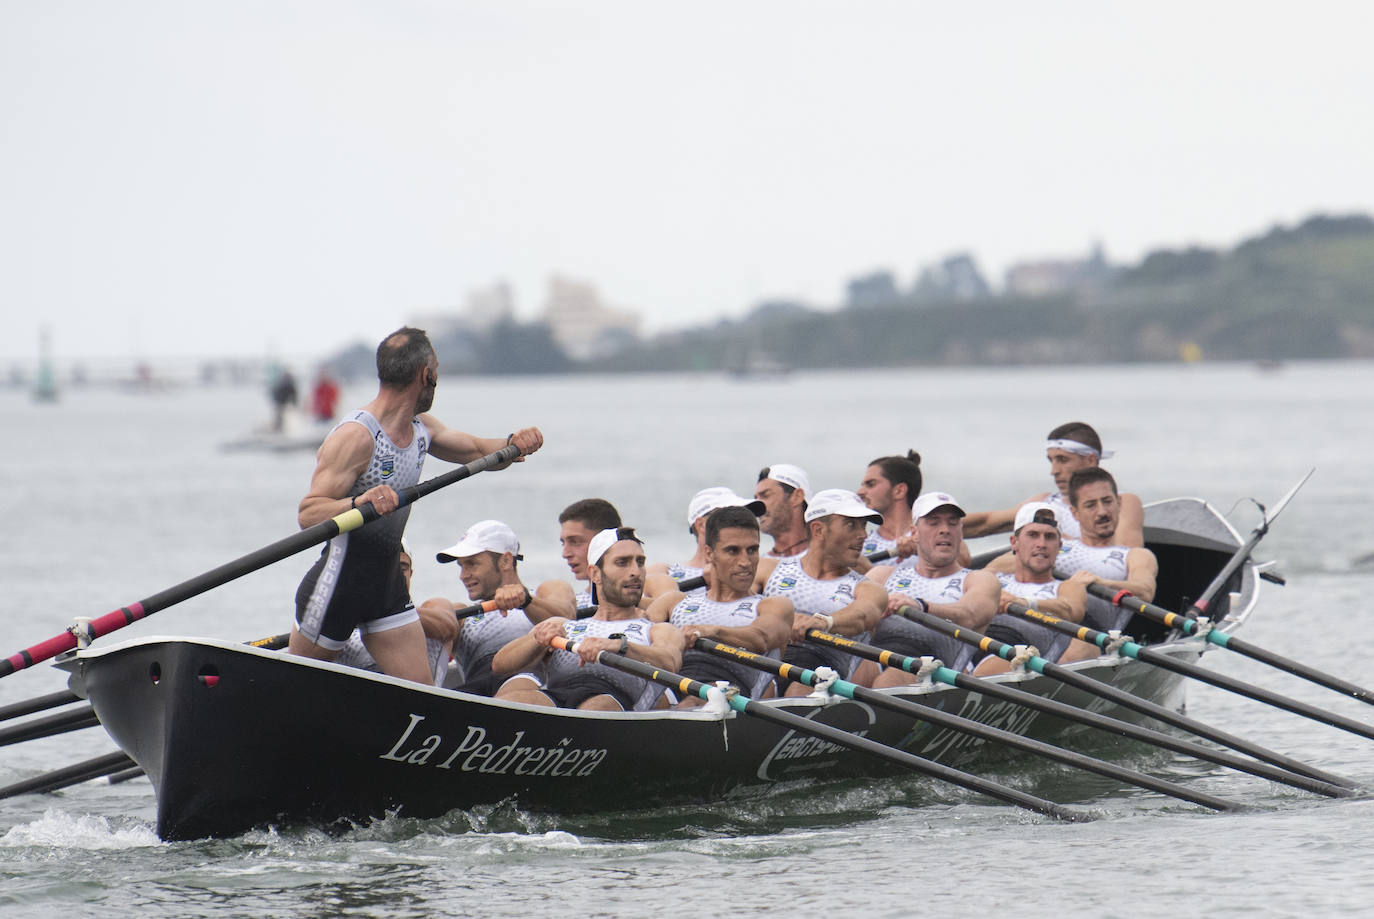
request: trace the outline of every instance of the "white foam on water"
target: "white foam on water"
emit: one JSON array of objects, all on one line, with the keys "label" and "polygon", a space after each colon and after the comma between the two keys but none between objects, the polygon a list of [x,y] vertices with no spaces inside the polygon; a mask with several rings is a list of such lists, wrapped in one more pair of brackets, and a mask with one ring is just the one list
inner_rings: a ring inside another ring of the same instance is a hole
[{"label": "white foam on water", "polygon": [[85,850],[121,850],[165,845],[157,836],[151,825],[114,826],[108,818],[91,815],[76,815],[50,808],[40,818],[29,823],[12,826],[0,839],[0,846],[17,848],[42,847]]}]

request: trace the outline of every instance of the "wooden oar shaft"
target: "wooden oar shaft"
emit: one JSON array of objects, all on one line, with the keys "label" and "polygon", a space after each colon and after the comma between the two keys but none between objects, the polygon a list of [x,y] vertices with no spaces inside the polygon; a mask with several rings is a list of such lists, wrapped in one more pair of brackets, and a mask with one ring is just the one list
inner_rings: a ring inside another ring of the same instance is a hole
[{"label": "wooden oar shaft", "polygon": [[76,710],[35,719],[0,730],[0,746],[13,744],[81,729],[96,725],[99,721],[92,707],[88,704]]},{"label": "wooden oar shaft", "polygon": [[[901,715],[1044,757],[1050,760],[1220,811],[1235,810],[1235,805],[1223,799],[1088,756],[940,710],[915,700],[901,699],[838,678],[828,688],[829,693],[891,711]],[[815,686],[820,681],[816,672],[704,638],[695,641],[696,648],[808,686]]]},{"label": "wooden oar shaft", "polygon": [[[851,733],[760,703],[740,694],[727,694],[727,701],[732,709],[850,749],[860,751],[931,777],[1040,813],[1068,821],[1083,821],[1094,819],[1089,815],[908,753]],[[662,670],[615,653],[600,652],[597,662],[674,689],[681,695],[708,699],[712,686],[672,672]],[[556,646],[571,650],[575,645],[560,637],[552,642]]]},{"label": "wooden oar shaft", "polygon": [[48,792],[123,770],[135,765],[134,761],[123,752],[116,752],[84,761],[0,788],[0,800],[22,794]]},{"label": "wooden oar shaft", "polygon": [[[1374,739],[1374,728],[1356,720],[1286,697],[1274,692],[1140,645],[1128,640],[1117,649],[1120,654],[1214,686],[1369,739]],[[1009,603],[1007,608],[1010,613],[1104,648],[1111,642],[1111,637],[1101,631],[1069,622],[1018,603]]]},{"label": "wooden oar shaft", "polygon": [[[974,677],[940,665],[931,673],[931,680],[1010,703],[1101,731],[1156,746],[1263,778],[1330,797],[1350,797],[1356,793],[1348,779],[1337,785],[1285,770],[1273,765],[1193,742],[1181,737],[1110,717],[983,678]],[[838,636],[810,630],[807,640],[916,674],[924,664],[921,659]]]},{"label": "wooden oar shaft", "polygon": [[[1032,657],[1025,665],[1027,669],[1108,700],[1122,707],[1150,717],[1282,768],[1333,784],[1349,784],[1346,780],[1193,719],[1100,681],[1086,677],[1039,657]],[[907,618],[1008,660],[1014,659],[1016,652],[1012,646],[905,605],[899,612]]]},{"label": "wooden oar shaft", "polygon": [[[370,503],[364,503],[345,512],[144,599],[92,620],[83,631],[93,640],[153,614],[344,533],[354,530],[380,517]],[[516,445],[509,446],[422,483],[398,491],[399,507],[404,506],[438,489],[515,458],[520,452]],[[78,641],[75,627],[0,660],[0,678],[78,647]]]},{"label": "wooden oar shaft", "polygon": [[[1206,634],[1205,639],[1211,644],[1243,655],[1275,668],[1352,697],[1374,706],[1374,690],[1360,686],[1234,636],[1220,629],[1212,628]],[[1128,592],[1116,591],[1102,584],[1089,584],[1088,592],[1135,613],[1181,631],[1186,635],[1193,635],[1198,631],[1199,623],[1196,618],[1189,618],[1142,600]]]}]

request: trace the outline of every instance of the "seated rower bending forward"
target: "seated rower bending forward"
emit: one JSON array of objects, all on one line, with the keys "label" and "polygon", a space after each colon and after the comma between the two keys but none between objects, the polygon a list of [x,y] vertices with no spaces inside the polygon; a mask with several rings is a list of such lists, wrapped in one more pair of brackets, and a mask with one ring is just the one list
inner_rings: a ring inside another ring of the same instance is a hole
[{"label": "seated rower bending forward", "polygon": [[[692,644],[699,636],[759,654],[776,656],[791,637],[793,612],[792,602],[782,596],[766,598],[752,589],[760,558],[760,532],[754,512],[746,506],[725,506],[712,511],[704,520],[705,558],[710,584],[704,591],[667,593],[656,599],[646,615],[655,621],[665,618],[682,631],[686,647],[680,672],[684,675],[709,684],[724,679],[751,697],[758,696],[770,675],[743,664],[692,648]],[[699,698],[689,696],[678,705],[685,709],[702,704]]]},{"label": "seated rower bending forward", "polygon": [[[1052,573],[1061,545],[1059,522],[1054,508],[1043,502],[1031,502],[1022,507],[1015,518],[1011,544],[1016,566],[1014,573],[998,575],[1002,585],[999,612],[984,631],[987,636],[1008,644],[1033,646],[1045,660],[1065,662],[1096,656],[1100,651],[1097,647],[1006,611],[1009,604],[1015,602],[1077,624],[1083,620],[1086,594],[1085,585],[1092,577],[1083,572],[1065,581],[1057,581]],[[975,655],[988,654],[978,661],[973,673],[980,676],[1010,671],[1011,662],[979,650]]]},{"label": "seated rower bending forward", "polygon": [[[805,516],[810,535],[807,551],[797,560],[762,560],[754,585],[767,597],[781,596],[791,600],[795,609],[791,642],[781,656],[785,662],[813,670],[823,665],[833,668],[841,678],[849,679],[858,661],[848,653],[804,641],[806,631],[813,628],[864,641],[881,617],[888,599],[883,587],[852,570],[860,558],[868,522],[881,523],[881,516],[870,510],[854,493],[841,489],[820,490],[809,504]],[[799,683],[791,683],[785,693],[790,696],[804,695],[812,690]]]},{"label": "seated rower bending forward", "polygon": [[[873,631],[872,644],[914,657],[931,656],[953,669],[963,670],[972,658],[973,647],[896,614],[902,606],[914,606],[974,631],[983,631],[997,613],[1001,584],[992,572],[965,568],[960,559],[964,510],[949,494],[932,492],[919,496],[913,507],[917,555],[902,567],[874,566],[867,577],[884,585],[888,593],[887,614]],[[874,688],[907,685],[915,681],[915,675],[898,667],[888,667],[871,679]],[[876,673],[878,664],[865,660],[856,671],[856,682],[863,679],[862,669]]]},{"label": "seated rower bending forward", "polygon": [[[456,639],[453,646],[453,664],[444,686],[490,697],[498,686],[491,672],[491,659],[506,643],[528,632],[534,623],[558,614],[572,619],[575,614],[572,588],[564,581],[547,581],[532,594],[519,577],[520,544],[513,530],[501,521],[485,520],[471,525],[458,542],[435,555],[439,563],[457,562],[460,576],[472,604],[493,601],[498,609],[456,620]],[[453,620],[457,605],[445,597],[433,597],[420,606],[422,621],[428,612]]]},{"label": "seated rower bending forward", "polygon": [[[682,635],[674,626],[645,619],[637,607],[642,595],[645,576],[644,547],[631,528],[606,529],[592,537],[587,549],[588,572],[599,599],[595,616],[574,620],[556,616],[537,623],[530,633],[509,643],[496,654],[491,667],[498,676],[520,675],[504,682],[495,698],[539,705],[606,711],[651,709],[663,689],[658,685],[596,662],[599,651],[617,652],[664,670],[675,671],[681,666]],[[552,640],[560,636],[578,643],[576,654],[552,647]],[[534,671],[542,666],[545,674],[542,681]]]},{"label": "seated rower bending forward", "polygon": [[[1076,470],[1069,479],[1069,495],[1072,511],[1080,526],[1081,539],[1066,540],[1056,565],[1056,575],[1066,576],[1079,571],[1090,572],[1095,582],[1117,591],[1126,590],[1145,602],[1153,601],[1159,565],[1154,553],[1145,548],[1122,545],[1115,542],[1121,508],[1116,482],[1110,473],[1098,465]],[[1102,598],[1088,595],[1084,624],[1103,631],[1122,628],[1132,613]]]}]

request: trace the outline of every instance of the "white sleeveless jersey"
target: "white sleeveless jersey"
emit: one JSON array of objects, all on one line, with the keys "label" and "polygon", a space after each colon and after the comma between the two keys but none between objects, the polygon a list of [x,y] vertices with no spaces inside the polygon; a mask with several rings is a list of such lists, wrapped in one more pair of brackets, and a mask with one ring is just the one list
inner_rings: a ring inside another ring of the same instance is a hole
[{"label": "white sleeveless jersey", "polygon": [[[359,423],[372,434],[373,448],[371,460],[348,493],[350,497],[360,495],[376,485],[387,484],[398,492],[418,483],[429,443],[429,432],[421,421],[413,419],[411,443],[405,449],[396,446],[373,415],[363,410],[355,410],[334,427],[334,431],[348,423]],[[372,522],[358,533],[368,533],[369,537],[393,535],[398,542],[408,520],[410,504]]]},{"label": "white sleeveless jersey", "polygon": [[999,573],[997,577],[1005,591],[1021,598],[1037,600],[1044,599],[1052,599],[1057,597],[1060,583],[1057,579],[1042,583],[1038,582],[1023,582],[1016,580],[1014,575],[1009,573]]},{"label": "white sleeveless jersey", "polygon": [[893,553],[891,557],[895,562],[897,539],[888,539],[880,535],[878,531],[874,530],[869,531],[863,545],[862,552],[863,557],[868,558],[880,551],[888,551]]},{"label": "white sleeveless jersey", "polygon": [[575,594],[575,605],[577,609],[586,609],[592,607],[593,605],[591,590],[579,592]]},{"label": "white sleeveless jersey", "polygon": [[[663,690],[662,686],[602,664],[582,664],[579,655],[558,648],[552,652],[547,664],[546,686],[555,686],[560,679],[578,673],[598,676],[627,692],[636,699],[634,710],[648,710]],[[591,617],[564,622],[564,637],[573,642],[586,637],[608,638],[612,634],[623,633],[631,644],[651,645],[650,630],[656,624],[645,618],[622,620],[604,620]]]},{"label": "white sleeveless jersey", "polygon": [[673,563],[668,565],[667,574],[675,580],[680,582],[686,579],[699,577],[703,574],[703,569],[699,567],[689,566],[679,563]]},{"label": "white sleeveless jersey", "polygon": [[970,569],[965,568],[947,576],[936,578],[927,578],[919,575],[914,566],[903,566],[893,571],[884,585],[889,594],[898,593],[921,599],[929,603],[940,603],[944,604],[957,602],[963,596],[965,579],[971,573]]},{"label": "white sleeveless jersey", "polygon": [[1059,522],[1061,537],[1065,540],[1081,538],[1081,528],[1066,497],[1058,492],[1053,492],[1044,501],[1054,508]]},{"label": "white sleeveless jersey", "polygon": [[1130,548],[1126,546],[1112,546],[1100,547],[1088,546],[1077,540],[1069,540],[1064,542],[1055,565],[1057,571],[1068,575],[1080,570],[1086,570],[1104,579],[1118,581],[1124,580],[1128,572],[1127,558]]},{"label": "white sleeveless jersey", "polygon": [[762,595],[755,595],[732,601],[713,601],[704,596],[689,595],[675,605],[670,615],[669,623],[679,628],[695,625],[709,624],[732,628],[748,627],[756,620],[758,604],[764,599]]},{"label": "white sleeveless jersey", "polygon": [[476,678],[475,667],[485,659],[489,659],[507,643],[526,634],[533,626],[522,609],[513,609],[503,616],[499,611],[479,614],[465,618],[453,654],[454,663],[460,667],[464,680]]},{"label": "white sleeveless jersey", "polygon": [[838,578],[821,580],[811,577],[802,568],[799,561],[784,561],[779,562],[766,583],[763,593],[765,597],[782,596],[792,600],[796,613],[812,615],[819,614],[829,615],[852,604],[855,598],[855,589],[863,577],[852,570]]}]

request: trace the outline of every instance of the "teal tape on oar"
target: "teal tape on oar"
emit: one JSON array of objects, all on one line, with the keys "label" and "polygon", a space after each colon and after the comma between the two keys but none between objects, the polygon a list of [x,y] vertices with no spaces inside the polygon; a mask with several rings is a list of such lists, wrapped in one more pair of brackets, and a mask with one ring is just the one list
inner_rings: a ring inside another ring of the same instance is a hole
[{"label": "teal tape on oar", "polygon": [[[829,725],[822,724],[759,702],[737,693],[724,693],[725,698],[731,710],[787,727],[794,731],[823,739],[840,746],[866,753],[912,770],[988,796],[1066,821],[1081,821],[1094,819],[1089,815],[911,754]],[[674,689],[684,696],[691,695],[708,701],[715,687],[614,653],[601,652],[596,660],[600,663]],[[552,642],[554,646],[571,650],[576,645],[559,636]]]},{"label": "teal tape on oar", "polygon": [[[1027,669],[1110,701],[1122,707],[1145,715],[1282,768],[1326,782],[1351,787],[1349,781],[1223,731],[1209,726],[1157,704],[1038,657],[1032,657],[1025,665]],[[1016,651],[1012,646],[989,637],[955,625],[937,616],[922,612],[911,606],[904,606],[899,611],[900,615],[945,634],[988,651],[1007,660],[1015,659]]]},{"label": "teal tape on oar", "polygon": [[[938,665],[930,671],[930,680],[1013,704],[1111,734],[1155,746],[1328,797],[1349,797],[1355,795],[1354,783],[1343,779],[1340,784],[1334,784],[1289,771],[1270,764],[1192,742],[1186,739],[1076,707],[985,678],[975,677]],[[812,630],[807,636],[807,641],[836,648],[881,664],[917,674],[926,661],[886,649]]]},{"label": "teal tape on oar", "polygon": [[[1205,640],[1213,645],[1245,656],[1287,673],[1369,704],[1374,705],[1374,691],[1234,636],[1218,628],[1211,628],[1205,632]],[[1130,611],[1192,636],[1198,634],[1201,626],[1198,619],[1186,617],[1140,599],[1127,591],[1114,591],[1102,584],[1089,584],[1088,592]]]},{"label": "teal tape on oar", "polygon": [[[97,638],[247,574],[357,528],[380,517],[369,502],[343,513],[151,596],[66,631],[0,660],[0,678],[78,647],[78,635],[86,639]],[[436,490],[497,465],[514,460],[520,453],[519,446],[508,446],[422,483],[398,491],[399,508]]]},{"label": "teal tape on oar", "polygon": [[[1128,640],[1115,647],[1119,654],[1214,686],[1374,741],[1374,727],[1246,682],[1170,656]],[[1112,637],[1103,632],[1066,621],[1015,602],[1007,604],[1008,612],[1065,634],[1073,636],[1105,648],[1112,643]]]},{"label": "teal tape on oar", "polygon": [[953,714],[914,700],[902,699],[867,688],[843,679],[821,680],[816,672],[704,638],[695,641],[696,648],[808,686],[824,685],[830,693],[932,724],[1047,758],[1060,763],[1220,811],[1236,810],[1236,806],[1226,800],[1160,779]]}]

